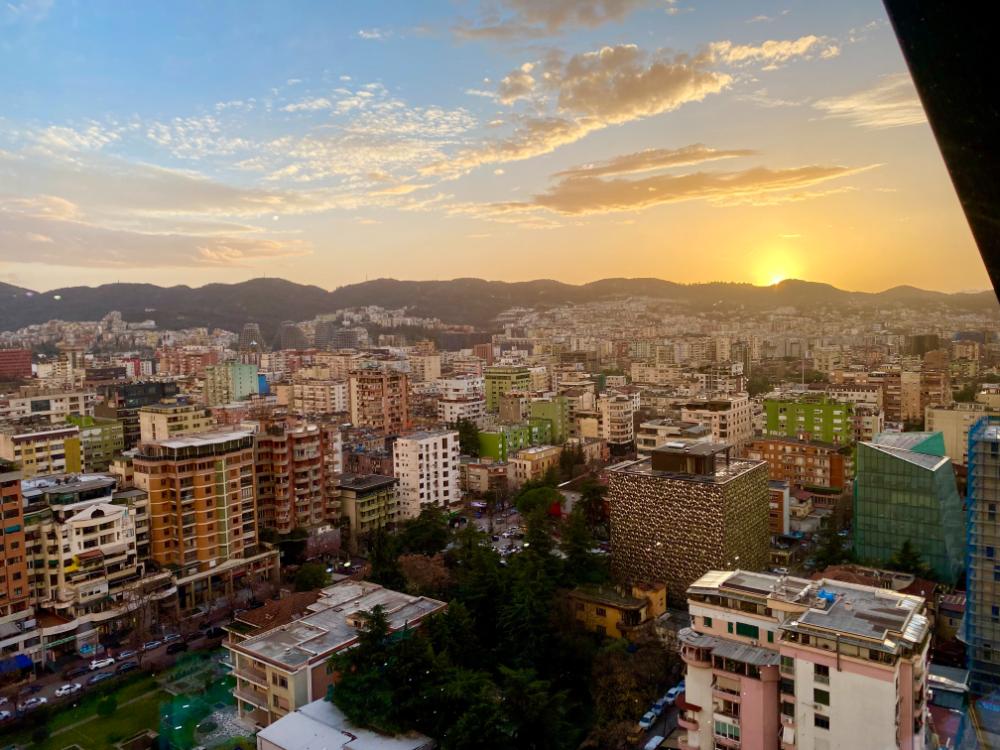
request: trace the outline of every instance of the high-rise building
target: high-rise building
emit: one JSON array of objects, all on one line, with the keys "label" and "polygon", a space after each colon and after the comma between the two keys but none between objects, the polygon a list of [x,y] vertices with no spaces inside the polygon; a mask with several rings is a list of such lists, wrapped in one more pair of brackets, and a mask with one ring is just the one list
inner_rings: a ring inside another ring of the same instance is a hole
[{"label": "high-rise building", "polygon": [[77,426],[79,431],[82,470],[86,472],[106,472],[116,457],[120,456],[124,449],[124,428],[121,422],[117,420],[90,416],[69,416],[66,422]]},{"label": "high-rise building", "polygon": [[966,602],[964,640],[966,644],[972,691],[977,694],[985,695],[1000,689],[1000,558],[1000,469],[1000,417],[985,416],[978,421],[969,430],[967,496],[966,502],[967,514]]},{"label": "high-rise building", "polygon": [[710,570],[738,565],[748,569],[763,569],[769,562],[769,501],[767,464],[759,461],[732,458],[730,446],[708,443],[684,443],[677,441],[654,449],[649,457],[609,467],[608,495],[612,549],[612,572],[619,581],[629,583],[665,581],[673,590],[670,597],[677,602],[688,585]]},{"label": "high-rise building", "polygon": [[985,416],[996,414],[998,410],[985,403],[969,402],[967,403],[954,403],[949,406],[928,406],[925,411],[924,426],[927,431],[940,432],[943,436],[945,453],[957,463],[966,464],[968,459],[968,437],[971,427]]},{"label": "high-rise building", "polygon": [[687,402],[681,406],[681,420],[703,425],[711,430],[712,440],[733,445],[738,451],[745,442],[753,437],[753,411],[749,396],[744,394],[718,398],[704,399]]},{"label": "high-rise building", "polygon": [[[547,420],[551,425],[550,433],[552,442],[556,444],[563,444],[569,436],[570,428],[570,411],[568,399],[564,396],[545,396],[529,399],[527,406],[527,418],[534,420]],[[624,414],[628,414],[627,420],[631,426],[633,422],[633,413],[625,404],[619,405],[609,405],[608,412],[609,432],[613,432],[627,438],[628,429],[618,423],[624,420]],[[624,441],[629,442],[630,438]]]},{"label": "high-rise building", "polygon": [[310,530],[323,525],[328,519],[323,435],[316,424],[290,425],[280,421],[265,421],[255,437],[255,477],[258,519],[262,528],[272,528],[285,535],[296,528]]},{"label": "high-rise building", "polygon": [[247,322],[242,329],[238,341],[238,349],[240,353],[249,354],[259,356],[263,351],[264,338],[258,323]]},{"label": "high-rise building", "polygon": [[885,433],[875,443],[858,443],[853,514],[854,548],[859,559],[885,563],[908,542],[940,580],[953,584],[957,581],[963,564],[965,545],[962,501],[957,492],[953,464],[944,454],[940,434],[914,433]]},{"label": "high-rise building", "polygon": [[408,380],[407,374],[392,370],[372,368],[352,371],[349,380],[349,403],[352,424],[356,427],[369,427],[387,434],[403,432],[410,427]]},{"label": "high-rise building", "polygon": [[680,653],[686,666],[685,691],[678,703],[681,712],[677,722],[688,733],[679,746],[687,750],[715,750],[719,748],[849,748],[853,750],[923,750],[927,745],[929,647],[932,630],[924,598],[891,590],[830,580],[814,580],[730,570],[712,570],[690,585],[686,593],[692,625],[679,631]]},{"label": "high-rise building", "polygon": [[498,412],[500,403],[500,397],[513,391],[530,391],[532,382],[531,373],[527,367],[523,366],[498,365],[484,368],[484,382],[486,402],[486,407],[489,412]]},{"label": "high-rise building", "polygon": [[16,463],[0,459],[0,511],[2,518],[0,525],[0,617],[5,621],[10,615],[27,610],[30,592],[25,542],[23,500],[21,493],[21,475]]},{"label": "high-rise building", "polygon": [[0,348],[0,381],[26,379],[32,377],[32,353],[30,349],[7,348]]},{"label": "high-rise building", "polygon": [[459,460],[460,453],[458,432],[452,431],[417,432],[398,438],[393,445],[393,464],[395,476],[399,479],[399,519],[415,518],[423,509],[432,507],[446,509],[461,498]]},{"label": "high-rise building", "polygon": [[291,395],[290,404],[294,411],[307,417],[349,412],[349,390],[347,380],[333,378],[325,368],[315,368],[305,372],[301,371],[296,374],[291,385]]},{"label": "high-rise building", "polygon": [[205,367],[203,396],[205,405],[222,405],[243,400],[259,393],[258,365],[254,364],[245,364],[232,362]]},{"label": "high-rise building", "polygon": [[798,399],[768,399],[764,401],[765,424],[763,432],[765,436],[805,437],[814,440],[842,445],[850,444],[853,440],[853,404],[833,400],[823,396],[814,397],[806,396]]},{"label": "high-rise building", "polygon": [[632,394],[609,392],[600,396],[597,400],[596,407],[598,418],[599,437],[605,440],[613,452],[626,452],[634,448],[635,436],[634,421],[639,405],[638,393]]},{"label": "high-rise building", "polygon": [[276,350],[296,350],[308,348],[308,342],[305,335],[296,323],[292,321],[284,321],[281,325],[272,348]]},{"label": "high-rise building", "polygon": [[159,565],[178,567],[178,603],[185,609],[233,592],[234,578],[240,575],[271,576],[277,565],[277,550],[261,552],[258,546],[257,510],[254,488],[254,436],[244,431],[201,433],[141,444],[134,459],[134,484],[148,493],[151,513],[151,557]]}]

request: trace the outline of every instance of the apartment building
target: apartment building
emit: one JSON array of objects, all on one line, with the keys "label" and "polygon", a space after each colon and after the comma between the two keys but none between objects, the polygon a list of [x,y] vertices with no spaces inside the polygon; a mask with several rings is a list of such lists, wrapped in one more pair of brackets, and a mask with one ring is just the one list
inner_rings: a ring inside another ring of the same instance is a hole
[{"label": "apartment building", "polygon": [[182,376],[201,375],[209,367],[220,363],[220,356],[218,350],[205,347],[191,346],[183,347],[165,347],[156,351],[156,371],[159,376]]},{"label": "apartment building", "polygon": [[372,532],[395,524],[400,517],[398,481],[396,477],[373,474],[358,474],[344,473],[337,483],[340,511],[342,541],[352,554],[357,554],[361,548],[363,543]]},{"label": "apartment building", "polygon": [[404,373],[387,369],[364,369],[352,371],[349,378],[349,400],[351,423],[356,427],[369,427],[387,434],[399,433],[409,429],[410,423],[408,376]]},{"label": "apartment building", "polygon": [[490,494],[502,494],[506,492],[509,485],[509,472],[507,463],[489,462],[472,462],[461,464],[460,475],[462,482],[462,489],[474,496],[484,497]]},{"label": "apartment building", "polygon": [[301,372],[296,374],[291,385],[290,405],[295,412],[307,417],[311,417],[339,413],[347,413],[349,409],[349,390],[347,380],[328,377],[303,377]]},{"label": "apartment building", "polygon": [[514,491],[529,482],[542,480],[549,471],[558,471],[559,465],[559,458],[563,449],[559,446],[543,445],[523,448],[510,456],[508,464],[509,485]]},{"label": "apartment building", "polygon": [[727,443],[739,450],[745,442],[751,439],[754,433],[752,405],[748,395],[744,394],[721,398],[706,399],[689,401],[680,407],[680,421],[704,425],[711,430],[712,438],[715,442]]},{"label": "apartment building", "polygon": [[973,402],[969,403],[955,403],[950,406],[927,406],[924,415],[924,426],[926,431],[939,432],[943,435],[945,453],[955,462],[964,465],[968,463],[968,437],[971,427],[985,416],[999,414],[1000,410],[992,407],[985,403]]},{"label": "apartment building", "polygon": [[444,602],[394,591],[369,582],[348,579],[323,589],[320,598],[308,607],[310,613],[300,619],[243,640],[231,637],[224,645],[230,652],[236,684],[234,691],[240,719],[264,727],[316,700],[323,698],[334,681],[334,673],[328,663],[332,656],[356,643],[358,631],[365,623],[365,614],[377,606],[383,607],[391,631],[420,627],[426,619],[447,606]]},{"label": "apartment building", "polygon": [[767,461],[770,480],[786,482],[797,488],[807,487],[844,488],[853,476],[853,466],[852,451],[850,445],[840,445],[791,437],[762,437],[748,443],[744,453],[749,459]]},{"label": "apartment building", "polygon": [[80,440],[80,428],[74,425],[54,427],[8,424],[0,426],[0,458],[18,464],[23,478],[27,479],[40,475],[82,471],[82,456]]},{"label": "apartment building", "polygon": [[144,406],[138,410],[140,442],[153,442],[211,430],[216,427],[216,422],[210,411],[202,406],[188,403],[184,401],[173,400]]},{"label": "apartment building", "polygon": [[52,391],[36,386],[28,386],[20,389],[14,396],[0,397],[0,420],[10,421],[28,419],[35,421],[47,421],[53,424],[65,423],[67,418],[72,415],[94,415],[94,409],[97,399],[97,392],[88,390],[72,391]]},{"label": "apartment building", "polygon": [[484,368],[484,385],[487,411],[495,413],[499,410],[500,397],[511,392],[530,391],[532,386],[532,378],[530,370],[526,366],[510,365],[496,365]]},{"label": "apartment building", "polygon": [[651,585],[635,585],[627,588],[604,585],[588,585],[577,587],[567,594],[569,607],[575,621],[585,629],[598,635],[618,639],[626,639],[638,628],[666,612],[667,595],[665,584]]},{"label": "apartment building", "polygon": [[441,355],[436,353],[425,353],[423,354],[410,354],[408,358],[410,370],[410,376],[413,382],[424,382],[435,381],[441,377]]},{"label": "apartment building", "polygon": [[629,450],[634,446],[635,436],[635,414],[638,410],[639,404],[638,391],[634,393],[607,393],[599,397],[596,404],[599,420],[599,436],[606,441],[612,451],[625,452]]},{"label": "apartment building", "polygon": [[479,431],[479,453],[481,457],[503,462],[507,461],[511,455],[526,447],[551,443],[550,423],[546,420],[541,420],[517,424],[503,424],[492,430]]},{"label": "apartment building", "polygon": [[328,508],[326,466],[324,455],[326,444],[320,427],[314,424],[295,425],[276,420],[262,422],[254,442],[254,477],[259,527],[274,529],[284,535],[296,528],[311,530],[323,526],[330,520]]},{"label": "apartment building", "polygon": [[931,629],[924,598],[880,588],[823,579],[818,581],[735,570],[712,570],[690,585],[686,592],[692,625],[680,631],[681,656],[686,666],[686,689],[680,701],[679,725],[688,732],[680,746],[686,750],[714,750],[718,748],[850,748],[854,750],[923,750],[928,739],[927,678]]},{"label": "apartment building", "polygon": [[997,551],[1000,547],[1000,522],[997,517],[1000,501],[1000,417],[983,416],[969,430],[968,452],[967,509],[966,605],[964,641],[967,645],[967,665],[971,674],[972,691],[977,694],[986,695],[1000,689],[1000,563],[997,559]]},{"label": "apartment building", "polygon": [[765,399],[764,404],[764,422],[763,435],[770,437],[807,437],[813,440],[841,445],[850,444],[854,438],[853,416],[854,404],[838,401],[821,396],[804,396],[797,399]]},{"label": "apartment building", "polygon": [[67,422],[78,427],[79,433],[82,470],[89,473],[108,471],[113,461],[124,451],[124,426],[117,420],[88,416],[69,416]]},{"label": "apartment building", "polygon": [[0,523],[0,624],[9,616],[27,608],[30,594],[24,530],[23,500],[20,487],[21,481],[21,474],[15,463],[0,459],[0,515],[3,519]]},{"label": "apartment building", "polygon": [[399,480],[399,516],[401,520],[418,516],[421,510],[431,507],[446,509],[461,499],[459,459],[460,452],[458,431],[425,431],[400,437],[393,443],[393,462],[394,474]]},{"label": "apartment building", "polygon": [[[127,616],[136,608],[170,600],[174,592],[170,573],[150,574],[139,549],[139,533],[148,522],[145,497],[136,502],[127,496],[119,497],[116,492],[117,483],[114,477],[101,474],[79,475],[74,474],[38,477],[21,483],[25,504],[26,552],[29,561],[32,604],[77,626],[84,638],[88,627],[106,633],[128,627]],[[46,648],[55,650],[47,657],[54,658],[61,652],[50,642]]]},{"label": "apartment building", "polygon": [[769,498],[766,462],[732,458],[730,446],[709,443],[676,441],[653,450],[650,457],[619,464],[608,468],[608,496],[612,548],[612,572],[617,580],[628,583],[665,580],[673,588],[668,593],[674,601],[682,602],[685,588],[708,571],[734,564],[762,570],[769,561]]},{"label": "apartment building", "polygon": [[640,423],[636,436],[636,449],[638,454],[647,455],[656,448],[668,442],[675,441],[679,439],[685,441],[712,441],[711,429],[701,424],[665,418],[648,420]]},{"label": "apartment building", "polygon": [[244,400],[258,394],[260,390],[257,365],[232,362],[227,362],[206,367],[203,374],[203,395],[204,403],[209,406],[222,405]]},{"label": "apartment building", "polygon": [[257,511],[254,489],[254,435],[244,431],[200,433],[141,444],[134,459],[134,484],[148,493],[151,517],[151,557],[158,565],[178,567],[178,595],[181,608],[187,609],[233,592],[234,577],[247,575],[269,577],[275,576],[278,557],[277,549],[261,551],[258,545]]}]

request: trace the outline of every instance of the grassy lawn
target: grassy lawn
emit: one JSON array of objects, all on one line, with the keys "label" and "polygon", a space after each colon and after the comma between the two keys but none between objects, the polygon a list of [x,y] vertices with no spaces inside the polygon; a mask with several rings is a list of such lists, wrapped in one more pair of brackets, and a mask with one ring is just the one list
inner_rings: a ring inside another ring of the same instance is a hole
[{"label": "grassy lawn", "polygon": [[115,712],[112,716],[105,718],[96,718],[79,726],[51,737],[45,743],[32,745],[37,750],[59,750],[73,744],[79,745],[87,750],[102,750],[113,747],[114,742],[148,728],[156,728],[159,724],[159,711],[161,704],[169,699],[168,694],[157,692]]}]

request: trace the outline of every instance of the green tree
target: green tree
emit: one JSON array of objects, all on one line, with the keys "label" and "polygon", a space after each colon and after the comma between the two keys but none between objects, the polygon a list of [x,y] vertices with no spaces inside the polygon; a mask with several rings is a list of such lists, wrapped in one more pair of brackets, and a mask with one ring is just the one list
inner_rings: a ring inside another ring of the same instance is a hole
[{"label": "green tree", "polygon": [[846,547],[843,539],[836,532],[832,524],[827,523],[823,525],[817,535],[817,544],[815,558],[817,570],[821,571],[830,566],[842,564],[853,559],[852,551]]},{"label": "green tree", "polygon": [[542,486],[521,491],[515,500],[515,504],[519,512],[524,515],[529,515],[537,509],[542,509],[547,512],[554,504],[562,504],[564,498],[560,492],[553,487],[547,486]]},{"label": "green tree", "polygon": [[325,586],[329,585],[330,579],[324,566],[319,563],[306,563],[300,567],[295,577],[294,582],[296,591],[311,591],[323,588]]},{"label": "green tree", "polygon": [[476,457],[479,457],[479,430],[475,423],[467,419],[461,419],[452,427],[459,432],[460,453]]},{"label": "green tree", "polygon": [[368,561],[370,568],[369,579],[383,586],[396,590],[405,590],[406,581],[399,567],[398,560],[400,552],[397,540],[389,535],[384,528],[378,528],[371,533],[368,539]]},{"label": "green tree", "polygon": [[582,508],[578,504],[563,523],[560,544],[560,549],[566,557],[565,566],[565,580],[568,585],[572,586],[584,583],[599,583],[607,580],[607,569],[601,557],[592,553],[595,543]]},{"label": "green tree", "polygon": [[399,554],[412,553],[431,556],[443,551],[449,542],[450,536],[447,519],[441,511],[433,508],[425,508],[420,513],[418,517],[404,522],[400,527],[396,536],[396,548]]},{"label": "green tree", "polygon": [[565,692],[554,690],[550,682],[539,678],[533,670],[501,667],[500,672],[504,711],[511,725],[509,734],[514,747],[530,750],[547,750],[565,745],[571,729],[567,719],[567,696]]},{"label": "green tree", "polygon": [[605,496],[608,489],[593,479],[588,479],[580,489],[580,497],[576,504],[582,511],[591,532],[595,537],[606,538]]},{"label": "green tree", "polygon": [[761,373],[755,373],[750,376],[748,380],[747,388],[750,396],[758,396],[772,391],[772,384],[769,378],[765,375]]},{"label": "green tree", "polygon": [[923,578],[932,578],[932,570],[924,561],[909,538],[902,543],[899,550],[890,557],[886,564],[889,569],[914,575]]}]

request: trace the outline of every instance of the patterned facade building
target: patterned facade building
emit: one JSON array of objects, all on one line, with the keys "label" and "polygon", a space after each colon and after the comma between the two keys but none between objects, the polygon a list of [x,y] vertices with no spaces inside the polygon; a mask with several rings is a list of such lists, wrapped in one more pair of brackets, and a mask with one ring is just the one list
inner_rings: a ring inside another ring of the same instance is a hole
[{"label": "patterned facade building", "polygon": [[737,566],[751,570],[766,568],[769,560],[769,505],[768,470],[766,462],[731,458],[728,445],[673,442],[654,450],[650,457],[617,465],[609,469],[609,494],[613,575],[621,582],[665,581],[672,597],[682,597],[687,587],[709,570]]}]

